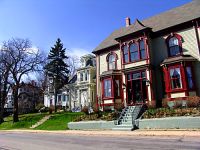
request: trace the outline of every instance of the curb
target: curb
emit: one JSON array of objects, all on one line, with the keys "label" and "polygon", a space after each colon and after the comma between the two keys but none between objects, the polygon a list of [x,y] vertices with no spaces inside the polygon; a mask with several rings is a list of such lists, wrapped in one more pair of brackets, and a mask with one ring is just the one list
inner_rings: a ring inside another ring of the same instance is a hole
[{"label": "curb", "polygon": [[52,134],[63,134],[70,135],[89,136],[109,136],[113,137],[118,136],[125,137],[146,136],[177,136],[196,137],[200,137],[200,130],[145,130],[127,131],[119,131],[101,130],[103,131],[95,130],[86,131],[82,130],[72,130],[58,131],[54,131],[36,130],[1,130],[0,132],[13,133],[13,132],[18,133],[26,133],[45,134],[43,133]]}]

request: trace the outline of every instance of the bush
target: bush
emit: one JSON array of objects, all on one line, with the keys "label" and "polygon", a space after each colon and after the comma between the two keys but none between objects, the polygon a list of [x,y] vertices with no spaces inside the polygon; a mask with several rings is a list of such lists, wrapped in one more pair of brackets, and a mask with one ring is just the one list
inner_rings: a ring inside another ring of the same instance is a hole
[{"label": "bush", "polygon": [[187,107],[198,107],[196,108],[200,107],[200,97],[196,96],[191,96],[187,97]]},{"label": "bush", "polygon": [[88,111],[88,107],[86,106],[85,105],[81,111],[88,115],[89,114]]},{"label": "bush", "polygon": [[40,104],[37,104],[35,108],[36,110],[37,111],[38,111],[43,108],[45,107],[43,103],[38,103]]}]

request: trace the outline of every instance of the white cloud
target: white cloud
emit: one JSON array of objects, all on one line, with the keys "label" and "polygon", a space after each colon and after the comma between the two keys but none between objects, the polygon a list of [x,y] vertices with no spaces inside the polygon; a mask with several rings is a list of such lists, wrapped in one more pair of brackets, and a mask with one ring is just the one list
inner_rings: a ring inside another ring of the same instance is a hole
[{"label": "white cloud", "polygon": [[66,55],[72,56],[76,56],[80,58],[82,56],[88,54],[92,53],[91,52],[89,49],[77,48],[71,48],[71,49],[66,51]]}]

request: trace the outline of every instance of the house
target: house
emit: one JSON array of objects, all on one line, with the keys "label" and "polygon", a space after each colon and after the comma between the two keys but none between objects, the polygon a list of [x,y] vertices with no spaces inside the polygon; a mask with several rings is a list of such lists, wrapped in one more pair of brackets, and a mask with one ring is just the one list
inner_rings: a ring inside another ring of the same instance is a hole
[{"label": "house", "polygon": [[141,104],[145,103],[152,106],[162,106],[162,100],[166,100],[167,102],[179,100],[185,100],[191,96],[200,96],[200,38],[200,1],[196,0],[192,0],[194,1],[141,21],[137,19],[131,24],[130,18],[126,18],[126,26],[114,31],[93,50],[93,52],[96,56],[96,63],[97,69],[96,74],[97,96],[97,106],[104,110],[105,109],[114,109],[117,105],[127,106]]},{"label": "house", "polygon": [[[22,82],[18,91],[19,98],[18,99],[18,107],[19,113],[27,113],[32,112],[34,111],[37,104],[42,103],[43,99],[43,94],[41,88],[37,86],[36,82],[35,81],[31,81],[33,82],[27,83]],[[13,92],[13,88],[15,88],[16,87],[11,87],[8,92],[7,96],[7,100],[5,104],[5,108],[11,110],[13,109],[14,105]]]},{"label": "house", "polygon": [[[46,85],[46,87],[44,93],[44,106],[47,107],[54,106],[55,104],[55,96],[54,89],[55,91],[54,87],[55,86],[54,84],[54,80],[53,76],[47,76]],[[61,107],[66,107],[67,97],[66,95],[62,93],[62,89],[59,89],[57,95],[57,104],[56,102],[57,107],[63,108]]]},{"label": "house", "polygon": [[96,97],[96,69],[95,56],[90,54],[88,54],[83,56],[82,56],[80,60],[81,62],[81,67],[77,69],[76,73],[69,82],[69,83],[65,85],[63,89],[63,93],[67,93],[68,97],[68,105],[71,111],[79,111],[85,106],[90,107],[94,105]]},{"label": "house", "polygon": [[[93,104],[95,103],[96,95],[96,69],[95,56],[90,54],[85,55],[80,58],[81,63],[81,67],[76,70],[76,74],[69,79],[68,83],[63,86],[59,91],[57,97],[58,100],[57,105],[59,106],[68,108],[69,110],[76,111],[81,111],[81,109],[85,106],[89,107],[94,105]],[[47,87],[45,91],[44,100],[44,104],[46,107],[50,107],[50,106],[55,104],[54,101],[54,92],[53,77],[49,76],[47,80]]]}]

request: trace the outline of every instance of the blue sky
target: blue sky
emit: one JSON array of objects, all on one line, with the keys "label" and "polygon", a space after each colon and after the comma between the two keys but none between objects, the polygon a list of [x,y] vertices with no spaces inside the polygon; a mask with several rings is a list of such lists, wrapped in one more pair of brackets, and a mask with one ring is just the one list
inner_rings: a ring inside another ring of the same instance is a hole
[{"label": "blue sky", "polygon": [[114,30],[119,28],[125,26],[125,19],[127,16],[131,18],[131,22],[134,22],[135,18],[142,20],[175,7],[176,7],[191,1],[192,0],[120,0],[0,0],[0,42],[7,40],[13,37],[28,38],[32,41],[33,46],[39,48],[48,53],[58,37],[63,41],[65,47],[68,49],[67,54],[76,55],[80,56],[86,53],[90,53],[94,48]]}]

